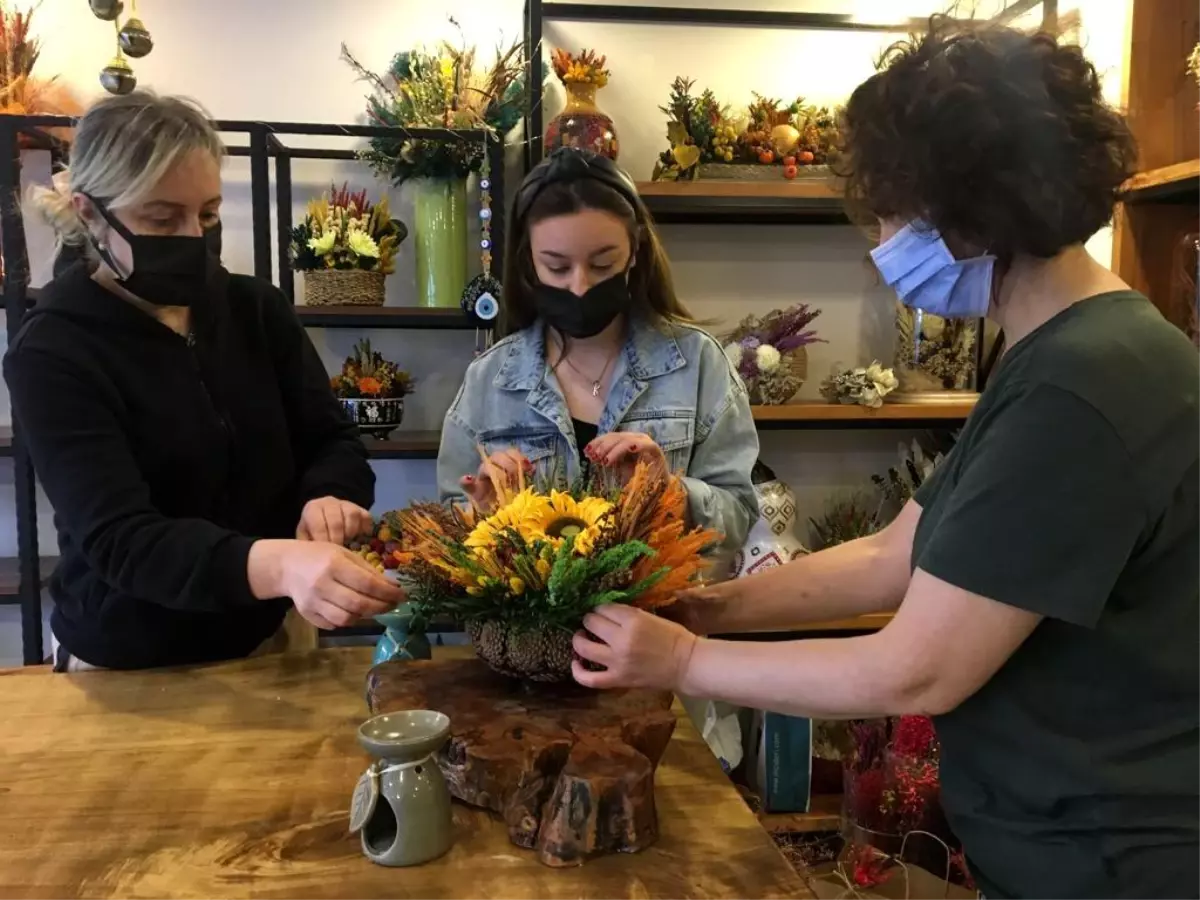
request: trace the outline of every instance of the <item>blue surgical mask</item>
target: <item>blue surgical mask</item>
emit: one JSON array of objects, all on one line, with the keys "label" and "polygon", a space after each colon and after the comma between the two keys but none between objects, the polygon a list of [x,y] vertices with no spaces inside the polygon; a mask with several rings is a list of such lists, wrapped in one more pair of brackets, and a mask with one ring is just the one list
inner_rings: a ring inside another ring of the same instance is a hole
[{"label": "blue surgical mask", "polygon": [[911,222],[871,252],[872,258],[885,282],[894,289],[902,302],[911,308],[946,318],[978,318],[986,315],[991,299],[994,256],[988,255],[962,260],[955,259],[938,232],[919,222]]}]

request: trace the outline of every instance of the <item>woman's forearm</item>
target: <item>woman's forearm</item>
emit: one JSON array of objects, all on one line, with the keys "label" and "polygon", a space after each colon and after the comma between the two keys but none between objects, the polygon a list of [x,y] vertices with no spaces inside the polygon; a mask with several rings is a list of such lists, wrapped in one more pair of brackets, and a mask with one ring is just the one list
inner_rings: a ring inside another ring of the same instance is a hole
[{"label": "woman's forearm", "polygon": [[680,693],[787,714],[830,719],[863,718],[919,712],[922,685],[910,683],[901,666],[894,665],[878,633],[857,638],[770,642],[744,642],[697,639],[680,686]]},{"label": "woman's forearm", "polygon": [[713,586],[705,590],[711,611],[704,612],[705,632],[726,634],[788,629],[810,623],[894,610],[899,606],[909,582],[912,535],[921,510],[910,504],[888,528],[877,534],[799,558],[759,574]]}]

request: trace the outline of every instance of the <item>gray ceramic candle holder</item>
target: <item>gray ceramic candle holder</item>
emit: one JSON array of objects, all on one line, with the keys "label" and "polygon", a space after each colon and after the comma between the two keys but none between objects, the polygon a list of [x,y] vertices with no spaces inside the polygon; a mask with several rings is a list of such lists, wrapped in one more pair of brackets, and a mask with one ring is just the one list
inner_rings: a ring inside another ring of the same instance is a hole
[{"label": "gray ceramic candle holder", "polygon": [[448,851],[452,843],[451,797],[445,780],[433,756],[449,738],[450,719],[442,713],[426,710],[411,710],[375,716],[361,725],[358,731],[358,742],[377,759],[358,781],[351,808],[351,831],[360,833],[363,852],[372,862],[387,866],[413,866],[435,859]]}]

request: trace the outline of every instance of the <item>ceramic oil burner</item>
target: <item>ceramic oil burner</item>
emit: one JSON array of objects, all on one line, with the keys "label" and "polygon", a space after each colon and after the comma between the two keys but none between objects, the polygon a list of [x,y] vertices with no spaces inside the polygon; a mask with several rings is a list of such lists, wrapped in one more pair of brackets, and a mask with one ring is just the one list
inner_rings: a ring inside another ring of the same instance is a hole
[{"label": "ceramic oil burner", "polygon": [[410,710],[376,716],[363,723],[358,732],[359,743],[376,759],[359,780],[352,799],[350,830],[360,834],[363,853],[375,864],[397,867],[417,865],[439,857],[448,851],[452,842],[451,793],[433,756],[449,738],[450,720],[445,714],[427,710]]},{"label": "ceramic oil burner", "polygon": [[375,621],[384,626],[385,631],[376,644],[373,660],[375,665],[392,660],[426,660],[431,658],[431,644],[423,632],[413,629],[411,605],[403,604],[389,612],[375,616]]},{"label": "ceramic oil burner", "polygon": [[742,577],[783,564],[809,552],[795,535],[796,505],[794,494],[787,484],[779,480],[770,468],[760,462],[753,467],[752,478],[759,507],[759,517],[750,530],[744,547],[735,554],[730,577]]}]

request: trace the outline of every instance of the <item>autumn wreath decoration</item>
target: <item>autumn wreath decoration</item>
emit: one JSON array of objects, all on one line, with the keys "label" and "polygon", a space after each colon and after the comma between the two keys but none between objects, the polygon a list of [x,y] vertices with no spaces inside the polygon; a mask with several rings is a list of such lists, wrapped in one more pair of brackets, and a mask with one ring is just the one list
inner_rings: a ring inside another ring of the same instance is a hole
[{"label": "autumn wreath decoration", "polygon": [[586,613],[601,604],[622,603],[657,611],[674,602],[675,593],[699,580],[707,568],[705,551],[720,539],[716,531],[686,526],[687,493],[679,478],[640,463],[623,486],[604,475],[570,489],[539,489],[521,480],[509,485],[501,471],[490,468],[497,499],[489,508],[421,503],[388,515],[392,530],[402,537],[393,558],[420,619],[450,618],[465,624],[477,654],[498,673],[535,681],[557,681],[570,679],[571,639]]}]

